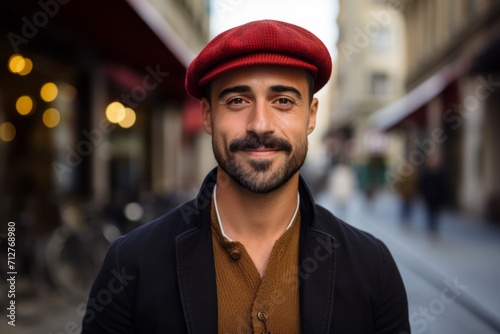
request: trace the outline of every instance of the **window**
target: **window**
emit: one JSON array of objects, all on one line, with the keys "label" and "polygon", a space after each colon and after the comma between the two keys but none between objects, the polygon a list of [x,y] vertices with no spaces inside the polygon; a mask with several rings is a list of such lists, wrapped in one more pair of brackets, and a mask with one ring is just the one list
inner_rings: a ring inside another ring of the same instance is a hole
[{"label": "window", "polygon": [[475,22],[478,17],[480,13],[481,7],[481,2],[476,0],[468,0],[467,3],[467,15],[470,23],[475,23]]},{"label": "window", "polygon": [[388,94],[389,88],[389,78],[387,74],[378,72],[376,73],[372,73],[371,78],[371,86],[370,90],[372,95],[382,97]]},{"label": "window", "polygon": [[456,3],[456,0],[448,0],[447,11],[448,9],[449,20],[449,24],[452,37],[456,34],[459,29],[460,25],[460,9],[459,4]]},{"label": "window", "polygon": [[391,30],[385,27],[382,27],[377,34],[372,37],[371,41],[372,49],[377,52],[385,52],[390,50],[391,44]]}]

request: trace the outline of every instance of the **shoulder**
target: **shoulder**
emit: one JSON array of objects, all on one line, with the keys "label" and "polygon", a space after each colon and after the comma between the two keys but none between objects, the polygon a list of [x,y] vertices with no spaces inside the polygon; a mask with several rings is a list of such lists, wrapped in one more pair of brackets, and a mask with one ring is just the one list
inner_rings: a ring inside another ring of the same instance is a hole
[{"label": "shoulder", "polygon": [[320,230],[327,234],[331,235],[335,240],[335,249],[336,259],[339,272],[346,274],[338,276],[338,281],[347,280],[344,284],[347,286],[363,286],[369,290],[375,300],[379,300],[381,295],[391,286],[395,289],[399,289],[399,293],[404,294],[401,280],[397,266],[390,251],[383,241],[371,234],[355,227],[334,216],[331,212],[320,206],[316,206],[316,217],[315,228]]},{"label": "shoulder", "polygon": [[360,324],[369,320],[372,325],[371,332],[384,333],[397,333],[409,331],[408,316],[408,303],[403,282],[396,264],[389,250],[383,242],[376,237],[347,223],[336,217],[326,209],[316,205],[315,209],[316,215],[315,223],[313,228],[331,236],[335,239],[334,253],[335,257],[335,297],[337,305],[343,304],[334,310],[340,332],[345,332],[353,328],[342,328],[343,324],[341,320],[348,316],[356,323]]},{"label": "shoulder", "polygon": [[149,253],[154,253],[167,251],[175,249],[175,242],[177,237],[182,234],[195,229],[199,227],[199,220],[200,212],[195,209],[194,200],[185,203],[175,208],[161,216],[121,237],[116,241],[114,246],[117,252],[121,253],[122,257],[129,258],[133,258],[136,254],[143,256]]},{"label": "shoulder", "polygon": [[314,225],[315,229],[321,230],[331,235],[336,239],[337,243],[348,245],[356,249],[371,251],[376,250],[385,250],[384,243],[371,234],[355,227],[340,219],[323,207],[315,203],[316,220]]},{"label": "shoulder", "polygon": [[320,231],[333,237],[335,245],[335,251],[338,263],[342,267],[367,274],[372,274],[381,278],[385,275],[386,271],[391,269],[395,264],[393,257],[386,245],[380,239],[369,233],[353,226],[335,216],[328,210],[320,206],[316,205],[316,217],[314,229]]}]

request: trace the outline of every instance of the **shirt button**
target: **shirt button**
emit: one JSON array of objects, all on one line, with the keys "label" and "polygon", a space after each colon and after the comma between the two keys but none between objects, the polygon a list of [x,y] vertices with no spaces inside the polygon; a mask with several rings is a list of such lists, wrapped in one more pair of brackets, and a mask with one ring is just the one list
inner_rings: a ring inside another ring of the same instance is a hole
[{"label": "shirt button", "polygon": [[259,311],[257,315],[258,319],[262,321],[265,321],[267,318],[266,312],[264,311]]},{"label": "shirt button", "polygon": [[230,256],[235,260],[239,260],[241,256],[241,252],[237,249],[233,249],[232,251],[231,249]]}]

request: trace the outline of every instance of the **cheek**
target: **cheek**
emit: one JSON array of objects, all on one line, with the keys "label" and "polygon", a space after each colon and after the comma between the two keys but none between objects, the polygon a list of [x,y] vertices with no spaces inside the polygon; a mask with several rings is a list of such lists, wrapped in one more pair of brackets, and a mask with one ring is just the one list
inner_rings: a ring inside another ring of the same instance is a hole
[{"label": "cheek", "polygon": [[213,132],[212,137],[216,144],[220,149],[222,149],[229,146],[231,142],[236,136],[233,132],[231,128],[226,126],[223,126],[220,124],[213,126]]},{"label": "cheek", "polygon": [[299,140],[303,137],[307,137],[309,124],[308,120],[304,117],[292,118],[294,119],[286,118],[282,118],[278,120],[277,126],[282,135],[290,138],[294,138],[295,140]]},{"label": "cheek", "polygon": [[279,113],[275,119],[275,123],[279,128],[287,130],[294,131],[291,129],[301,129],[309,127],[309,112],[306,110],[299,109],[290,114],[284,113],[280,114]]},{"label": "cheek", "polygon": [[213,135],[215,135],[219,138],[223,138],[227,141],[236,137],[244,136],[246,132],[244,124],[241,119],[236,117],[230,118],[232,117],[227,117],[223,119],[218,119],[214,120],[213,125]]}]

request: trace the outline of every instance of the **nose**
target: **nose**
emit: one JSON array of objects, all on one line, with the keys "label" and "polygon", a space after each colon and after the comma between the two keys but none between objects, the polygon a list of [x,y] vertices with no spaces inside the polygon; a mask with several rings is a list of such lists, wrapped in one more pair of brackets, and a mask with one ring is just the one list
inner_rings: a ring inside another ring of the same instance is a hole
[{"label": "nose", "polygon": [[274,125],[273,114],[271,108],[264,102],[259,102],[255,104],[255,106],[250,112],[248,117],[247,126],[247,133],[253,133],[257,135],[262,135],[275,132]]}]

